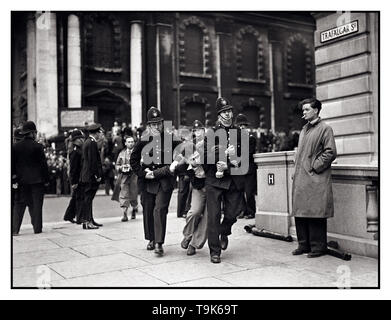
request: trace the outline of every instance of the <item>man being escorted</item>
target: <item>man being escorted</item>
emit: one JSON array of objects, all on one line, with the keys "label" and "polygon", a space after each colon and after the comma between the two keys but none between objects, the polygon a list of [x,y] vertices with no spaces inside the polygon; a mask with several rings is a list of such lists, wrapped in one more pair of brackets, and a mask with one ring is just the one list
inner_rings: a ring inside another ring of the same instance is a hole
[{"label": "man being escorted", "polygon": [[102,169],[101,159],[97,144],[97,139],[99,138],[101,125],[99,124],[91,124],[87,129],[89,133],[89,137],[85,141],[82,147],[82,163],[80,181],[84,192],[83,221],[83,229],[96,229],[103,225],[94,221],[93,216],[92,203],[98,189],[103,176]]},{"label": "man being escorted", "polygon": [[[241,156],[241,130],[233,125],[233,108],[225,98],[218,98],[216,104],[218,119],[216,127],[213,128],[214,132],[220,131],[226,137],[226,141],[223,146],[221,141],[217,142],[217,134],[212,150],[209,150],[210,143],[206,143],[205,156],[210,152],[215,152],[215,164],[209,164],[207,158],[205,164],[206,178],[205,182],[206,190],[206,197],[208,216],[208,242],[210,253],[212,263],[220,263],[221,250],[226,250],[228,245],[228,237],[231,233],[231,228],[240,212],[245,182],[244,175],[238,175],[232,174],[232,169],[238,165],[234,157],[236,155]],[[231,144],[230,137],[234,132],[237,136],[237,142],[235,145]],[[221,223],[221,211],[222,203],[224,206],[224,217]],[[220,148],[225,154],[224,159],[220,159]],[[248,145],[246,149],[248,153]]]},{"label": "man being escorted", "polygon": [[327,218],[333,217],[334,212],[331,173],[331,164],[337,155],[334,137],[332,128],[323,122],[319,116],[321,108],[321,102],[316,99],[312,98],[299,102],[302,107],[303,117],[308,122],[303,128],[300,134],[298,148],[295,161],[295,170],[292,189],[293,197],[293,214],[295,218],[296,229],[298,241],[298,248],[291,253],[297,255],[308,253],[308,258],[312,258],[321,256],[325,254],[327,249]]},{"label": "man being escorted", "polygon": [[48,183],[49,179],[48,174],[48,168],[44,151],[42,145],[35,141],[37,136],[37,132],[35,123],[31,121],[27,121],[23,126],[20,134],[24,136],[24,139],[16,143],[12,147],[12,163],[11,167],[12,175],[15,179],[14,184],[17,190],[15,196],[15,203],[14,207],[12,228],[13,236],[18,234],[22,223],[25,210],[27,205],[29,211],[34,231],[37,234],[42,232],[42,211],[44,196],[44,184]]},{"label": "man being escorted", "polygon": [[[172,134],[164,134],[163,129],[163,119],[159,110],[152,106],[147,113],[147,130],[136,144],[130,158],[130,163],[132,170],[138,175],[138,186],[141,192],[141,202],[143,209],[143,218],[145,239],[150,241],[147,246],[147,250],[153,250],[157,256],[162,256],[164,252],[163,245],[165,239],[168,208],[175,183],[175,177],[174,173],[177,162],[172,162],[172,149],[164,149],[164,138],[172,139]],[[163,156],[167,151],[171,164],[164,163],[165,156]],[[173,149],[181,142],[172,142]]]}]

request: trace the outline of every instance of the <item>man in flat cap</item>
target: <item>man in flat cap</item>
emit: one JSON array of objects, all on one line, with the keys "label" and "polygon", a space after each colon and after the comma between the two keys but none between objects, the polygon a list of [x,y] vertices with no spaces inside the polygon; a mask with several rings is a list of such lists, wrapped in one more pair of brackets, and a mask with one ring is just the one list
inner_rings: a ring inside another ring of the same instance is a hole
[{"label": "man in flat cap", "polygon": [[[82,131],[77,129],[72,131],[70,136],[72,143],[73,147],[69,155],[69,164],[70,168],[69,173],[69,177],[71,185],[72,195],[70,202],[67,208],[64,216],[64,220],[73,223],[77,222],[79,225],[81,222],[81,216],[83,205],[84,198],[84,194],[82,188],[79,184],[81,168],[82,164],[82,152],[81,148],[84,141],[84,137]],[[76,218],[76,221],[73,219]]]},{"label": "man in flat cap", "polygon": [[[136,144],[131,155],[130,162],[131,167],[138,177],[138,186],[141,193],[141,202],[143,209],[143,218],[145,239],[149,241],[147,246],[147,250],[153,250],[158,257],[164,255],[163,244],[165,239],[168,208],[175,183],[175,170],[177,162],[172,162],[172,150],[164,149],[165,144],[164,139],[173,139],[172,134],[163,133],[163,120],[160,110],[152,106],[147,113],[147,128],[140,139]],[[179,141],[172,141],[173,149],[181,142]],[[170,163],[164,161],[168,156]]]},{"label": "man in flat cap", "polygon": [[[218,132],[223,133],[227,140],[222,143],[216,136],[212,150],[209,150],[210,142],[206,143],[205,156],[209,152],[216,152],[214,163],[209,163],[207,158],[205,164],[206,178],[205,182],[206,188],[206,198],[208,214],[208,243],[210,251],[211,263],[220,263],[221,250],[226,250],[228,245],[228,237],[231,233],[231,228],[240,213],[241,206],[241,201],[244,189],[244,174],[237,175],[233,174],[233,168],[239,166],[235,159],[235,155],[241,156],[242,151],[241,140],[241,130],[233,124],[233,108],[226,98],[217,98],[216,106],[218,117],[217,124],[213,129],[215,133]],[[231,134],[236,134],[237,138],[236,145],[231,140]],[[222,204],[224,207],[224,217],[221,223],[221,210]],[[221,159],[219,148],[223,150],[224,157]]]},{"label": "man in flat cap", "polygon": [[18,235],[26,207],[28,206],[34,233],[42,233],[42,209],[44,197],[44,185],[49,182],[48,169],[46,159],[42,145],[35,141],[37,137],[37,131],[35,123],[31,121],[28,121],[23,124],[22,129],[19,134],[25,136],[22,140],[16,143],[12,146],[11,167],[12,175],[15,179],[13,184],[16,188],[15,202],[13,214],[13,222],[12,227],[13,235]]},{"label": "man in flat cap", "polygon": [[83,224],[83,229],[96,229],[103,225],[94,221],[92,207],[93,201],[103,176],[102,169],[101,159],[97,144],[97,141],[101,133],[100,134],[101,125],[97,123],[93,123],[87,127],[89,134],[82,147],[82,162],[80,178],[80,182],[84,192],[84,201],[82,218]]},{"label": "man in flat cap", "polygon": [[327,250],[327,218],[333,217],[334,212],[331,176],[331,165],[337,155],[335,142],[332,128],[322,121],[319,115],[321,108],[321,102],[314,98],[302,100],[298,105],[302,107],[303,117],[308,122],[303,128],[300,134],[298,148],[295,159],[295,170],[292,187],[292,200],[293,204],[292,211],[295,221],[298,243],[298,248],[291,253],[294,255],[300,255],[306,253],[308,258],[315,258],[324,255]]}]

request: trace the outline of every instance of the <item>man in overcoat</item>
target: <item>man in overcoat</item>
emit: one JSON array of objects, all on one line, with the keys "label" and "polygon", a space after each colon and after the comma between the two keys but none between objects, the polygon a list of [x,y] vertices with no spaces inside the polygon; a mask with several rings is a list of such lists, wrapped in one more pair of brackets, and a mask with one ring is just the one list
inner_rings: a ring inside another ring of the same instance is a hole
[{"label": "man in overcoat", "polygon": [[[72,223],[76,223],[81,224],[81,217],[84,199],[82,186],[79,184],[81,168],[82,164],[82,146],[84,141],[84,137],[82,131],[78,130],[73,130],[70,135],[70,139],[72,143],[72,150],[69,155],[69,177],[71,185],[72,192],[72,196],[66,211],[63,219]],[[76,221],[73,219],[76,218]]]},{"label": "man in overcoat", "polygon": [[[163,244],[165,239],[168,208],[174,187],[175,181],[175,169],[178,163],[172,160],[172,151],[170,148],[164,149],[164,140],[173,138],[172,134],[164,134],[163,129],[163,120],[160,110],[152,106],[147,113],[147,128],[140,139],[136,144],[130,158],[130,165],[132,169],[138,176],[138,187],[141,192],[141,202],[143,209],[143,219],[145,239],[150,241],[147,246],[147,250],[153,250],[158,257],[164,255]],[[181,141],[172,141],[172,147],[175,148]],[[165,158],[170,159],[167,164]],[[169,155],[164,155],[167,151]]]},{"label": "man in overcoat", "polygon": [[28,206],[34,233],[42,233],[42,210],[44,198],[44,184],[48,183],[48,168],[46,159],[42,145],[35,141],[37,136],[37,130],[34,122],[28,121],[23,124],[21,133],[25,138],[12,146],[11,169],[14,180],[14,184],[16,188],[15,202],[13,214],[13,222],[12,227],[13,235],[18,235],[26,207]]},{"label": "man in overcoat", "polygon": [[95,229],[103,225],[94,221],[92,208],[93,200],[99,187],[103,175],[102,168],[101,159],[97,144],[97,141],[101,133],[100,134],[101,125],[93,123],[94,124],[89,125],[87,129],[89,133],[89,137],[85,141],[82,147],[82,165],[81,169],[80,180],[84,193],[83,218],[83,229]]},{"label": "man in overcoat", "polygon": [[309,258],[318,257],[326,253],[327,247],[327,218],[333,217],[334,212],[331,173],[331,165],[337,155],[334,137],[332,128],[325,123],[319,116],[321,108],[321,103],[318,99],[310,98],[300,102],[303,113],[303,118],[308,122],[303,128],[300,134],[298,148],[295,160],[295,170],[292,189],[293,197],[293,215],[295,218],[296,229],[298,241],[298,248],[291,253],[297,255],[308,253]]}]

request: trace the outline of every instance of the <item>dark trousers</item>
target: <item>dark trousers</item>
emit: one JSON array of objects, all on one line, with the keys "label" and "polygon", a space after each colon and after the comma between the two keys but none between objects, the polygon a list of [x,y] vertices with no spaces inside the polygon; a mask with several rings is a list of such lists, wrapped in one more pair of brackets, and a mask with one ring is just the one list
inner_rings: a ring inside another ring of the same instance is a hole
[{"label": "dark trousers", "polygon": [[19,186],[15,194],[15,201],[13,211],[13,233],[19,233],[20,229],[23,219],[26,206],[28,207],[33,227],[35,233],[39,233],[42,232],[42,211],[44,196],[44,185],[41,183],[37,184],[25,185],[19,185]]},{"label": "dark trousers", "polygon": [[85,222],[92,222],[93,220],[93,209],[92,211],[93,205],[93,200],[99,187],[99,183],[85,183],[87,184],[82,184],[82,185],[84,192],[84,197],[82,213],[82,221]]},{"label": "dark trousers", "polygon": [[[242,191],[237,190],[235,185],[232,181],[229,190],[219,188],[209,185],[206,186],[206,198],[208,214],[208,243],[210,251],[210,255],[216,255],[220,256],[221,252],[221,248],[219,236],[223,234],[227,236],[231,234],[231,228],[240,212],[241,205]],[[221,207],[223,202],[224,204],[224,217],[221,223]]]},{"label": "dark trousers", "polygon": [[295,217],[296,231],[299,245],[299,249],[307,251],[316,252],[322,252],[326,251],[327,247],[327,218],[303,218]]},{"label": "dark trousers", "polygon": [[166,192],[165,193],[160,187],[157,194],[150,193],[144,190],[142,193],[141,201],[143,208],[143,214],[144,234],[146,240],[155,241],[155,243],[159,243],[163,244],[165,239],[167,217],[168,209],[172,193],[172,191]]},{"label": "dark trousers", "polygon": [[106,177],[105,180],[105,194],[108,195],[109,195],[110,190],[113,190],[114,192],[114,177]]},{"label": "dark trousers", "polygon": [[245,176],[246,180],[245,188],[242,199],[242,207],[241,211],[243,211],[245,215],[255,215],[256,209],[256,205],[255,196],[257,189],[256,173],[254,174],[249,174]]},{"label": "dark trousers", "polygon": [[178,191],[177,212],[177,217],[181,217],[185,214],[187,214],[190,209],[191,197],[191,186],[190,179],[187,177],[183,176],[179,176],[178,187]]},{"label": "dark trousers", "polygon": [[76,218],[77,221],[81,221],[82,217],[83,204],[84,198],[84,193],[83,189],[81,185],[78,185],[77,188],[72,191],[72,196],[64,216],[64,220],[68,220]]}]

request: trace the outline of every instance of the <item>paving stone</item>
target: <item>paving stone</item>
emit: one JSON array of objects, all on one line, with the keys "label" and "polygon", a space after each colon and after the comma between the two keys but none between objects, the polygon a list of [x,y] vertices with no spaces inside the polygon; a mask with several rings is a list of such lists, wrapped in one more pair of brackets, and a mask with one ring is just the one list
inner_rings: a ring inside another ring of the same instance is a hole
[{"label": "paving stone", "polygon": [[218,264],[211,263],[210,260],[202,257],[198,258],[194,258],[186,260],[177,261],[139,268],[138,269],[151,275],[169,284],[209,277],[221,274],[236,272],[244,269],[225,262]]},{"label": "paving stone", "polygon": [[51,240],[62,247],[73,247],[86,244],[96,244],[110,241],[109,239],[102,237],[98,235],[92,234],[88,235],[87,233],[87,235],[65,236],[58,238],[57,238]]},{"label": "paving stone", "polygon": [[231,287],[232,285],[222,280],[211,277],[207,278],[190,281],[188,281],[177,283],[171,284],[170,287],[195,287],[199,288],[208,287]]},{"label": "paving stone", "polygon": [[92,275],[80,277],[69,279],[61,280],[53,282],[53,287],[162,287],[167,286],[167,284],[137,270],[129,269],[131,270],[116,271]]},{"label": "paving stone", "polygon": [[31,266],[46,264],[57,262],[67,261],[86,258],[86,257],[79,253],[71,249],[67,248],[61,248],[57,249],[54,249],[42,251],[27,252],[21,253],[13,253],[13,265],[15,268]]},{"label": "paving stone", "polygon": [[57,238],[63,236],[61,233],[53,231],[52,229],[44,229],[42,233],[37,234],[33,234],[30,230],[21,230],[18,236],[14,236],[13,239],[15,241],[27,241],[43,239],[50,239]]},{"label": "paving stone", "polygon": [[277,266],[275,266],[261,268],[215,276],[217,278],[239,287],[336,287],[332,279],[325,277],[321,277],[317,274],[310,271],[303,272],[292,268],[288,268]]},{"label": "paving stone", "polygon": [[128,255],[123,253],[117,254],[90,258],[64,262],[51,264],[50,263],[49,267],[61,275],[65,278],[71,278],[114,271],[124,269],[146,266],[148,263],[144,261],[134,257]]},{"label": "paving stone", "polygon": [[13,277],[13,287],[31,287],[36,288],[40,285],[41,287],[46,271],[49,276],[48,280],[51,285],[55,281],[63,279],[60,275],[53,271],[48,268],[46,270],[45,266],[34,266],[32,267],[14,268],[12,273]]},{"label": "paving stone", "polygon": [[352,277],[351,282],[351,286],[354,287],[369,287],[374,288],[379,286],[378,272],[372,272],[370,273],[363,274],[355,277]]},{"label": "paving stone", "polygon": [[47,250],[51,249],[60,248],[61,247],[47,239],[37,239],[35,240],[17,241],[13,241],[13,253],[16,253],[29,252]]},{"label": "paving stone", "polygon": [[100,256],[109,255],[122,252],[123,251],[116,247],[111,245],[111,242],[107,242],[109,243],[93,244],[80,246],[72,247],[75,251],[79,252],[89,257],[93,257]]}]

